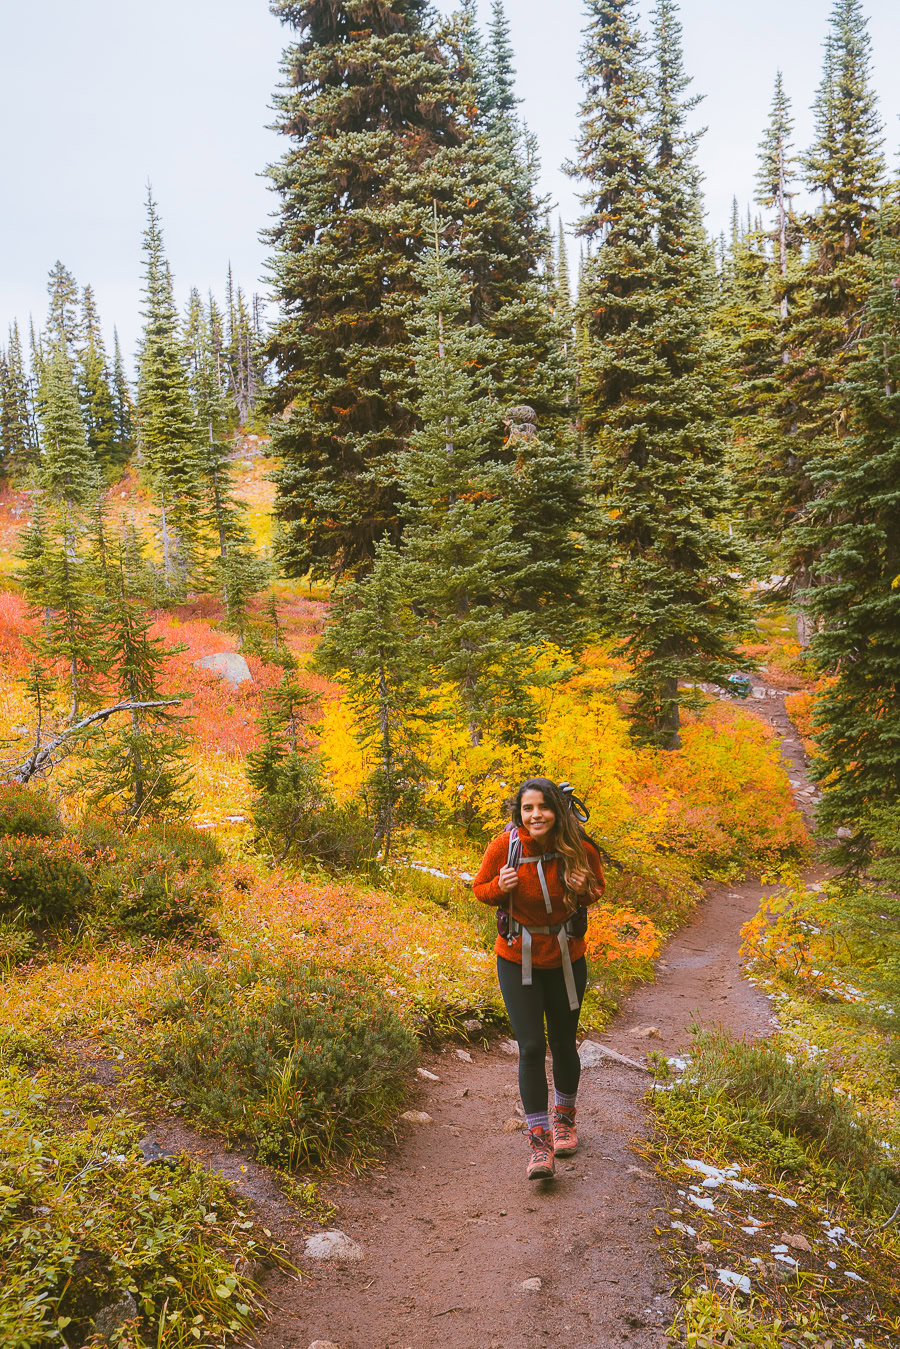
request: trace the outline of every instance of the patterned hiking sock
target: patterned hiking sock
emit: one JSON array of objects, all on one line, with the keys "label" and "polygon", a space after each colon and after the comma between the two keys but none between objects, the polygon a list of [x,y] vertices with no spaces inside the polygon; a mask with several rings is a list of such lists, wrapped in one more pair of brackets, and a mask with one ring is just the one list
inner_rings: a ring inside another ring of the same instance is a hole
[{"label": "patterned hiking sock", "polygon": [[549,1119],[549,1113],[545,1111],[533,1114],[526,1114],[526,1122],[528,1130],[538,1128],[542,1128],[549,1131],[550,1126]]},{"label": "patterned hiking sock", "polygon": [[568,1108],[576,1107],[577,1093],[567,1094],[561,1092],[555,1089],[554,1093],[555,1097],[555,1105],[559,1107]]}]

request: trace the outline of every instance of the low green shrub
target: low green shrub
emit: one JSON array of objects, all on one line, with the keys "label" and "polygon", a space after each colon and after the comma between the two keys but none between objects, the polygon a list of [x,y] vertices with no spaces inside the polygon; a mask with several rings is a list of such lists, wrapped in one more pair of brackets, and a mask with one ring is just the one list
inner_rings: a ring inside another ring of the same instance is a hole
[{"label": "low green shrub", "polygon": [[20,914],[26,923],[52,923],[66,920],[80,913],[88,906],[92,891],[91,881],[80,848],[74,840],[16,835],[0,836],[0,916]]},{"label": "low green shrub", "polygon": [[276,965],[258,959],[237,964],[209,965],[196,961],[184,964],[176,974],[174,988],[161,1005],[151,1053],[152,1070],[195,1116],[233,1136],[250,1137],[261,1160],[291,1164],[323,1162],[335,1154],[358,1159],[393,1121],[417,1053],[415,1040],[383,998],[295,960]]},{"label": "low green shrub", "polygon": [[[895,1204],[900,1197],[900,1171],[888,1161],[878,1139],[850,1103],[834,1090],[829,1074],[818,1064],[789,1056],[775,1043],[735,1040],[722,1030],[695,1030],[691,1075],[679,1090],[689,1093],[698,1087],[702,1096],[714,1096],[724,1113],[739,1117],[741,1127],[735,1134],[736,1141],[746,1140],[745,1145],[758,1141],[771,1163],[778,1151],[774,1135],[794,1143],[805,1154],[808,1166],[822,1165],[836,1175],[845,1189],[867,1208],[878,1203]],[[773,1137],[753,1137],[761,1131]]]},{"label": "low green shrub", "polygon": [[209,931],[209,916],[219,893],[214,868],[224,860],[217,843],[209,834],[184,824],[163,822],[150,824],[130,835],[116,837],[96,824],[91,826],[91,838],[98,850],[97,889],[100,918],[113,930],[140,937],[164,938],[203,935]]},{"label": "low green shrub", "polygon": [[130,1326],[117,1342],[135,1349],[182,1349],[188,1345],[220,1346],[238,1335],[245,1341],[256,1311],[256,1289],[242,1270],[268,1252],[251,1218],[235,1204],[225,1183],[185,1158],[167,1167],[147,1166],[138,1148],[139,1128],[120,1119],[95,1119],[88,1128],[64,1129],[55,1123],[32,1071],[10,1063],[0,1069],[0,1343],[7,1349],[41,1349],[98,1343],[96,1322],[100,1310],[120,1305]]},{"label": "low green shrub", "polygon": [[11,835],[45,838],[61,838],[65,831],[57,807],[47,794],[40,790],[17,784],[0,785],[0,836]]}]

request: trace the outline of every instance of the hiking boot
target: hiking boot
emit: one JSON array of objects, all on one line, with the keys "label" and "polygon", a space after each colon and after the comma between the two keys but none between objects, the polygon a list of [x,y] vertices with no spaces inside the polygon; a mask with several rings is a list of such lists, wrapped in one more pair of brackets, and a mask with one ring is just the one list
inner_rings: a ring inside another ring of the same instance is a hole
[{"label": "hiking boot", "polygon": [[554,1150],[556,1155],[562,1157],[572,1156],[577,1150],[577,1138],[575,1124],[576,1107],[555,1106],[552,1127]]},{"label": "hiking boot", "polygon": [[528,1180],[552,1178],[555,1170],[553,1136],[550,1130],[539,1126],[529,1130],[529,1141],[531,1149],[531,1155],[527,1170],[527,1176]]}]

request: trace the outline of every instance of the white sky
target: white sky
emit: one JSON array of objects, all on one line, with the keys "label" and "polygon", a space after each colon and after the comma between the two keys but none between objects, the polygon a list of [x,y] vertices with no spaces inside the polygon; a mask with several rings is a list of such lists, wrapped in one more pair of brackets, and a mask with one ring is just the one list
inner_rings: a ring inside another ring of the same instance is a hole
[{"label": "white sky", "polygon": [[[180,302],[192,284],[222,292],[228,259],[245,290],[260,289],[266,249],[258,237],[274,201],[259,173],[283,148],[280,139],[266,129],[285,33],[263,0],[155,0],[148,6],[129,0],[5,0],[0,6],[0,123],[5,129],[0,160],[5,199],[0,216],[0,335],[14,316],[27,328],[29,311],[44,322],[46,274],[57,258],[96,290],[106,331],[117,323],[127,352],[133,349],[139,330],[140,242],[148,177],[158,200]],[[752,194],[756,149],[767,117],[776,68],[780,64],[795,108],[798,146],[808,142],[830,0],[682,0],[686,61],[696,92],[706,95],[696,119],[710,128],[700,147],[711,229],[725,229],[734,193],[744,205]],[[506,0],[518,62],[524,116],[540,140],[545,185],[569,222],[578,214],[573,185],[558,169],[572,149],[580,91],[577,76],[583,14],[581,0]],[[881,97],[891,164],[896,164],[900,84],[892,74],[900,48],[900,7],[895,0],[867,0],[875,59],[875,83]],[[453,9],[455,0],[439,0],[441,10]],[[490,0],[480,0],[486,18]]]}]

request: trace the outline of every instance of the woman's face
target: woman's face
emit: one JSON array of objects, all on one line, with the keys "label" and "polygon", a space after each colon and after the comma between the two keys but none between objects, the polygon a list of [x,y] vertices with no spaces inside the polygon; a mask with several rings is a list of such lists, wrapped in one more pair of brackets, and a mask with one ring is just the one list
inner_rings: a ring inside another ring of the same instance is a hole
[{"label": "woman's face", "polygon": [[523,794],[520,806],[521,816],[523,824],[532,837],[539,840],[549,835],[555,825],[556,817],[554,811],[546,804],[542,791],[531,789]]}]

